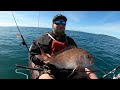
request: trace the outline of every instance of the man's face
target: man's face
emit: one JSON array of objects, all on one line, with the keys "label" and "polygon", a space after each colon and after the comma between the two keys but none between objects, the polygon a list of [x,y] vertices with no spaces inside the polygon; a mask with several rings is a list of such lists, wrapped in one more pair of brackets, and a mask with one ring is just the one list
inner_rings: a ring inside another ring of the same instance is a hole
[{"label": "man's face", "polygon": [[63,34],[65,30],[66,23],[63,19],[59,19],[53,22],[53,28],[55,33],[58,34]]}]

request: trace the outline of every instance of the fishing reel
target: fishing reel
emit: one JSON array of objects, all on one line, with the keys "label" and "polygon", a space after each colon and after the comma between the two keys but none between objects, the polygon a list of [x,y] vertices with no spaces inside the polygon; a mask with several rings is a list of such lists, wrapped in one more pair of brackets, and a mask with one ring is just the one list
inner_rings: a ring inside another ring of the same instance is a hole
[{"label": "fishing reel", "polygon": [[108,76],[108,75],[113,74],[112,80],[113,79],[120,79],[120,73],[116,75],[115,74],[116,71],[120,69],[120,66],[119,66],[115,68],[106,74],[101,77],[101,79],[103,79]]},{"label": "fishing reel", "polygon": [[116,75],[114,73],[113,78],[114,79],[120,79],[120,73]]},{"label": "fishing reel", "polygon": [[22,45],[26,45],[25,41],[23,41],[19,44]]}]

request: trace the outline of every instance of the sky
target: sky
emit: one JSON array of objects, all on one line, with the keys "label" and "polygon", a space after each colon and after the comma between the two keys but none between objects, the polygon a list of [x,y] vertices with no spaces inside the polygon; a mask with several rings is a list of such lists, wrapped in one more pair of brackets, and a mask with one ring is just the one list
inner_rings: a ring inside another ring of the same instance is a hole
[{"label": "sky", "polygon": [[[112,36],[120,39],[120,11],[13,11],[14,16],[18,26],[24,26],[35,27],[39,27],[52,28],[52,21],[53,17],[57,14],[62,14],[66,16],[68,20],[67,22],[66,29],[66,30],[79,31],[90,33],[98,34],[102,34]],[[16,26],[13,16],[11,11],[0,11],[0,26]]]}]

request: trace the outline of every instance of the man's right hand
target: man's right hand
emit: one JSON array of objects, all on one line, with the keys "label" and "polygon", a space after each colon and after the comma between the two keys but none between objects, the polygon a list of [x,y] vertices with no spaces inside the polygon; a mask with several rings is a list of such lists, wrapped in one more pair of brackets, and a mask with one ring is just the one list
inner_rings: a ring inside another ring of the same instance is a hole
[{"label": "man's right hand", "polygon": [[[39,54],[40,55],[35,55],[38,59],[43,61],[43,63],[48,64],[49,64],[49,61],[48,60],[44,60],[44,57]],[[46,54],[47,58],[48,58],[52,57],[48,54]]]}]

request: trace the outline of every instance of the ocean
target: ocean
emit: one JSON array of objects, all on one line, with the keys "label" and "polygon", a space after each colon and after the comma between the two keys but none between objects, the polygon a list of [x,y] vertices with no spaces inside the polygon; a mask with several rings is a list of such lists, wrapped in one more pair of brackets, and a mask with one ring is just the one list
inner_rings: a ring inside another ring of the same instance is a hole
[{"label": "ocean", "polygon": [[[99,78],[106,74],[111,70],[120,65],[120,39],[110,36],[106,35],[98,34],[87,33],[78,31],[74,31],[66,30],[66,34],[74,39],[78,47],[82,48],[90,52],[93,56],[94,60],[94,64],[90,67],[97,71],[95,72]],[[16,37],[17,33],[19,33],[17,27],[0,27],[0,79],[26,79],[26,76],[21,74],[16,73],[15,70],[18,69],[15,65],[15,64],[19,64],[25,66],[29,65],[28,64],[28,52],[25,46],[19,44],[22,42],[22,39]],[[28,46],[30,46],[31,45],[33,41],[46,32],[50,31],[52,29],[48,28],[44,28],[26,27],[20,27],[20,30]],[[19,71],[27,74],[30,80],[30,75],[29,71],[24,69],[20,69]],[[112,78],[112,74],[105,78],[111,79]],[[114,73],[120,73],[120,70]]]}]

